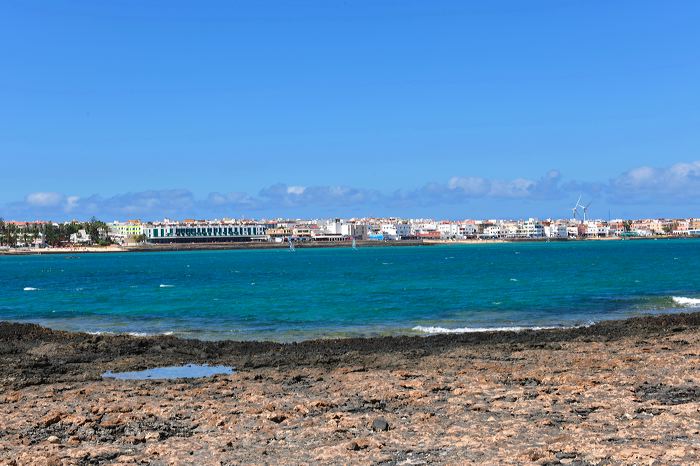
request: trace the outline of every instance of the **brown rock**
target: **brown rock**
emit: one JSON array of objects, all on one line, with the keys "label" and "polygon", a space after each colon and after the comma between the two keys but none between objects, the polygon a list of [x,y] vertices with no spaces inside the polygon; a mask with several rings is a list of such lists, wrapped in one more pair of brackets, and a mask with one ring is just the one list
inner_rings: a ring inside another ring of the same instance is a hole
[{"label": "brown rock", "polygon": [[48,414],[43,418],[41,420],[41,424],[45,427],[47,427],[59,422],[62,418],[63,414],[59,412],[53,412]]}]

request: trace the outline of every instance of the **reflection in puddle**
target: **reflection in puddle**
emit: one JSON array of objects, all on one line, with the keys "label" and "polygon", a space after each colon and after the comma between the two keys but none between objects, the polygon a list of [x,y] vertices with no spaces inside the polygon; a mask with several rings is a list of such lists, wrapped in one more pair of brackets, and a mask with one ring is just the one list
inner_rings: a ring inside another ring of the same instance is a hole
[{"label": "reflection in puddle", "polygon": [[138,371],[126,372],[117,372],[107,371],[102,374],[102,378],[110,378],[124,380],[145,380],[168,379],[193,378],[199,378],[222,374],[227,375],[233,373],[233,368],[228,366],[214,366],[194,364],[186,364],[188,365],[160,367]]}]

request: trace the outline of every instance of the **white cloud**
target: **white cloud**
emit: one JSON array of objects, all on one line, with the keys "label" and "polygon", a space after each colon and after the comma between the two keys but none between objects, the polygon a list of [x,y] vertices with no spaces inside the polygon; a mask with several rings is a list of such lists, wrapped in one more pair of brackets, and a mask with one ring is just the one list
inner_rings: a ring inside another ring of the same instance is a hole
[{"label": "white cloud", "polygon": [[618,202],[626,203],[647,202],[651,201],[662,202],[680,201],[700,198],[700,160],[688,163],[679,163],[666,167],[659,168],[644,166],[634,168],[611,180],[606,190],[610,198]]},{"label": "white cloud", "polygon": [[259,203],[259,201],[246,193],[239,192],[223,193],[214,192],[210,193],[205,203],[208,203],[214,206],[237,208],[235,207],[255,208]]},{"label": "white cloud", "polygon": [[78,205],[78,203],[80,199],[78,196],[68,196],[66,199],[65,207],[64,208],[66,212],[69,212],[75,209]]},{"label": "white cloud", "polygon": [[522,178],[517,178],[510,180],[492,179],[470,176],[455,176],[449,179],[446,184],[438,183],[429,183],[414,191],[400,191],[395,194],[395,198],[404,202],[415,201],[424,204],[440,202],[464,202],[471,199],[483,198],[496,199],[541,199],[545,200],[561,198],[564,193],[560,185],[561,175],[558,170],[551,170],[537,180]]},{"label": "white cloud", "polygon": [[65,198],[65,196],[59,193],[53,192],[37,192],[28,194],[26,197],[26,201],[30,206],[43,207],[52,207],[57,206],[63,202]]},{"label": "white cloud", "polygon": [[478,197],[484,196],[488,194],[491,188],[491,184],[489,180],[478,177],[456,177],[456,176],[449,179],[447,187],[451,190],[460,190],[466,194],[471,196]]},{"label": "white cloud", "polygon": [[304,187],[279,183],[263,189],[259,192],[260,203],[262,207],[273,209],[277,206],[290,206],[294,207],[315,206],[322,206],[327,207],[357,205],[380,201],[384,196],[377,191],[343,186],[314,186]]}]

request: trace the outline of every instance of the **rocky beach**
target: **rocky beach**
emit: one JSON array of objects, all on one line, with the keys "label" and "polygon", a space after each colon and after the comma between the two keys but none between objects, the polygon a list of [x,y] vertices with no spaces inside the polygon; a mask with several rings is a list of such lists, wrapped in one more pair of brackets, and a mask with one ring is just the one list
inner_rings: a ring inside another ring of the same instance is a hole
[{"label": "rocky beach", "polygon": [[[339,463],[374,464],[698,464],[700,454],[700,312],[610,321],[576,329],[310,341],[294,344],[184,340],[166,336],[146,337],[96,335],[55,331],[30,324],[0,323],[0,463],[5,464],[317,464]],[[130,381],[101,378],[103,371],[133,370],[186,363],[224,364],[235,367],[234,374],[195,379]]]}]

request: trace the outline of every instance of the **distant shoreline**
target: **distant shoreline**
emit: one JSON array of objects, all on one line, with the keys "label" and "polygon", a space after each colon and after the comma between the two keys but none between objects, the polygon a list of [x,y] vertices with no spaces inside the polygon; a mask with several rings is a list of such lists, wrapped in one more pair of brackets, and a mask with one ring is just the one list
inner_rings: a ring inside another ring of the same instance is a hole
[{"label": "distant shoreline", "polygon": [[[7,255],[76,254],[99,253],[138,252],[196,251],[203,250],[253,250],[276,249],[284,250],[289,248],[288,243],[254,242],[236,242],[222,243],[182,243],[160,244],[146,244],[135,246],[120,246],[116,245],[108,246],[65,247],[57,248],[29,248],[13,250],[0,251],[0,256]],[[394,241],[390,242],[368,241],[356,241],[358,248],[384,246],[428,246],[431,244],[418,241]],[[298,249],[315,248],[351,248],[351,242],[345,241],[343,242],[296,242],[294,247]]]},{"label": "distant shoreline", "polygon": [[[10,256],[56,254],[79,254],[133,252],[158,252],[181,251],[216,250],[253,250],[276,249],[289,249],[288,243],[256,242],[231,242],[229,243],[182,243],[160,244],[147,244],[135,246],[98,246],[47,248],[28,248],[5,250],[0,250],[0,256]],[[476,239],[454,240],[406,240],[384,241],[363,240],[355,242],[358,248],[387,246],[392,247],[426,246],[443,245],[474,244],[531,243],[562,242],[611,241],[626,241],[700,239],[686,236],[652,236],[650,237],[631,237],[627,238],[609,237],[578,239],[561,238],[555,239],[512,238],[508,239]],[[295,248],[301,249],[312,248],[351,248],[351,241],[333,242],[300,241],[295,243]]]}]

